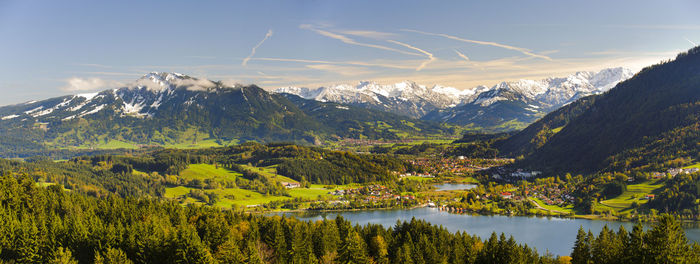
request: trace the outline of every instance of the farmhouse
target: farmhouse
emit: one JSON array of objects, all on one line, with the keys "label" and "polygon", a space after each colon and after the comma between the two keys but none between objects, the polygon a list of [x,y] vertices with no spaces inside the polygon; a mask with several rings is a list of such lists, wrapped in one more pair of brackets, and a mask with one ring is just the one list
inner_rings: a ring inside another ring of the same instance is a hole
[{"label": "farmhouse", "polygon": [[281,183],[285,188],[289,189],[293,188],[297,188],[301,186],[300,185],[299,183],[291,182],[281,182]]}]

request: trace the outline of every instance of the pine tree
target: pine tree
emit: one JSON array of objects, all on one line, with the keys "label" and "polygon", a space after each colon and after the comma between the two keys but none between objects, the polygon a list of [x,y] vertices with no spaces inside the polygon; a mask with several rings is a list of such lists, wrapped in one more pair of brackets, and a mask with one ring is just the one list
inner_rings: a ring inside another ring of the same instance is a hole
[{"label": "pine tree", "polygon": [[348,236],[341,247],[340,252],[339,259],[339,263],[346,264],[363,264],[368,263],[369,259],[367,255],[367,251],[364,239],[360,236],[358,232],[351,230]]},{"label": "pine tree", "polygon": [[258,250],[258,247],[256,246],[256,242],[253,241],[249,239],[247,243],[246,251],[247,259],[246,263],[253,264],[261,264],[265,263],[261,254]]},{"label": "pine tree", "polygon": [[197,234],[194,230],[184,229],[179,232],[175,247],[174,263],[209,263],[213,262],[213,258],[206,245],[202,242]]},{"label": "pine tree", "polygon": [[63,247],[59,247],[54,254],[54,258],[48,262],[51,264],[78,264],[78,261],[73,258],[72,255],[71,251],[68,249],[64,249]]},{"label": "pine tree", "polygon": [[36,263],[40,261],[41,257],[38,253],[39,253],[39,241],[38,230],[33,220],[29,215],[23,215],[21,224],[17,234],[15,245],[15,250],[18,255],[17,262],[22,263]]},{"label": "pine tree", "polygon": [[396,253],[395,260],[393,263],[395,263],[414,264],[413,257],[413,245],[411,241],[412,240],[407,240],[399,247]]},{"label": "pine tree", "polygon": [[388,254],[389,254],[388,250],[387,245],[384,239],[381,235],[377,235],[373,237],[372,238],[370,242],[370,251],[375,260],[376,263],[380,264],[384,264],[389,263]]},{"label": "pine tree", "polygon": [[231,238],[219,246],[215,255],[214,256],[216,260],[220,263],[243,263],[245,258],[235,241]]},{"label": "pine tree", "polygon": [[582,226],[580,226],[576,239],[572,254],[571,255],[572,258],[571,263],[574,264],[588,264],[591,258],[590,253],[590,246],[589,241],[587,235]]},{"label": "pine tree", "polygon": [[658,219],[658,223],[647,233],[646,238],[649,253],[653,258],[653,263],[690,263],[686,257],[690,250],[684,231],[681,227],[679,222],[674,219],[673,216],[666,214],[662,214]]},{"label": "pine tree", "polygon": [[612,240],[615,238],[610,236],[610,231],[606,224],[601,231],[596,239],[592,241],[591,250],[591,258],[594,263],[613,263],[613,257],[615,254],[613,245],[614,243]]},{"label": "pine tree", "polygon": [[647,251],[644,236],[643,226],[639,221],[633,228],[632,232],[630,233],[629,238],[625,246],[623,259],[625,263],[648,263],[646,257]]},{"label": "pine tree", "polygon": [[283,227],[279,221],[273,220],[269,225],[268,230],[265,230],[264,243],[268,245],[274,252],[275,260],[276,263],[286,263],[286,258],[288,254],[287,243],[285,237],[285,233]]},{"label": "pine tree", "polygon": [[95,264],[131,264],[133,263],[121,249],[115,248],[107,247],[102,254],[96,253],[95,260]]}]

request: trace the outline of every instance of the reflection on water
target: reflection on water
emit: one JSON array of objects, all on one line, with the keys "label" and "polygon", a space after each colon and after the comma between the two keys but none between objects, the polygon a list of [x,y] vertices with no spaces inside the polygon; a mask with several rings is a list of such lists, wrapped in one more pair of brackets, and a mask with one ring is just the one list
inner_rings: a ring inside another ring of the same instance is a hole
[{"label": "reflection on water", "polygon": [[462,190],[468,190],[477,187],[477,185],[473,184],[457,184],[449,183],[445,183],[443,184],[433,185],[435,186],[437,191],[443,191]]},{"label": "reflection on water", "polygon": [[[368,223],[380,224],[386,227],[394,226],[399,221],[409,221],[413,218],[424,220],[436,225],[441,225],[452,232],[462,231],[488,239],[492,232],[504,233],[508,236],[512,235],[518,242],[527,244],[532,247],[536,247],[540,253],[550,252],[557,255],[567,255],[571,253],[577,232],[580,226],[597,234],[606,224],[615,231],[622,225],[630,232],[634,223],[597,220],[530,217],[488,216],[457,214],[453,214],[433,208],[417,208],[411,209],[356,211],[333,212],[273,213],[279,215],[293,216],[303,220],[311,220],[334,219],[337,215],[341,215],[346,219],[355,224],[364,225]],[[700,241],[700,230],[697,225],[693,227],[685,227],[688,238],[693,241]]]}]

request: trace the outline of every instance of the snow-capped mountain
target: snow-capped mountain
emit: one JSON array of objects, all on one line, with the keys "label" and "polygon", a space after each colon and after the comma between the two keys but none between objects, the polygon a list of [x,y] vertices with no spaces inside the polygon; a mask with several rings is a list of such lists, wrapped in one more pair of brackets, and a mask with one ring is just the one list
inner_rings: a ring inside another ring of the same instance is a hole
[{"label": "snow-capped mountain", "polygon": [[20,105],[4,107],[3,110],[10,111],[17,109],[32,108],[0,117],[3,120],[33,118],[43,122],[49,122],[59,120],[68,120],[94,114],[104,109],[108,109],[122,116],[145,117],[152,116],[164,101],[176,98],[176,90],[181,89],[185,91],[208,91],[213,92],[224,88],[219,84],[206,80],[202,80],[176,73],[169,73],[151,72],[138,79],[125,87],[98,92],[59,97],[39,102],[33,101]]},{"label": "snow-capped mountain", "polygon": [[[606,92],[622,81],[628,79],[635,74],[628,69],[622,68],[612,68],[594,72],[578,72],[563,78],[549,78],[541,80],[522,80],[506,82],[502,82],[479,94],[471,101],[464,102],[455,107],[436,110],[424,116],[423,119],[457,124],[461,125],[474,124],[481,127],[497,127],[501,129],[507,129],[518,128],[533,122],[544,115],[582,97]],[[511,126],[502,126],[509,122]]]},{"label": "snow-capped mountain", "polygon": [[[582,97],[602,93],[612,88],[618,83],[631,77],[634,72],[624,68],[610,68],[595,72],[579,72],[563,78],[549,78],[541,80],[523,80],[503,82],[491,87],[479,86],[462,90],[456,88],[437,85],[430,87],[409,81],[387,85],[370,82],[361,82],[356,85],[343,84],[316,88],[283,87],[274,90],[275,93],[290,93],[304,98],[325,102],[335,102],[377,109],[418,118],[459,124],[482,123],[479,119],[484,116],[491,116],[495,123],[513,120],[507,117],[516,117],[520,107],[523,116],[538,117]],[[498,102],[508,103],[511,114],[498,118],[498,107],[492,106]],[[533,118],[523,118],[528,120]]]},{"label": "snow-capped mountain", "polygon": [[482,86],[464,90],[437,85],[430,87],[410,81],[406,81],[385,86],[374,82],[361,82],[356,85],[343,84],[316,88],[284,87],[276,89],[272,92],[293,94],[303,98],[325,102],[333,102],[347,104],[396,113],[419,118],[431,111],[453,107],[471,98],[487,88]]},{"label": "snow-capped mountain", "polygon": [[56,147],[97,146],[115,141],[137,144],[162,145],[186,143],[196,145],[199,140],[222,142],[255,140],[260,141],[288,141],[316,143],[323,139],[338,139],[345,138],[398,139],[406,135],[441,135],[446,132],[441,125],[385,112],[329,102],[325,103],[290,95],[272,94],[254,85],[245,86],[239,85],[232,86],[175,73],[152,72],[123,87],[99,92],[65,96],[0,107],[0,158],[10,147],[5,142],[23,141],[22,145],[34,145],[33,150]]}]

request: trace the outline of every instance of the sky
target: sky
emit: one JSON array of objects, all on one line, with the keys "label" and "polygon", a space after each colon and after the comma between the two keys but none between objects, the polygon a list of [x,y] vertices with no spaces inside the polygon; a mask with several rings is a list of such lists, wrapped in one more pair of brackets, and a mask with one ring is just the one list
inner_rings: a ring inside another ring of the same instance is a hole
[{"label": "sky", "polygon": [[577,71],[598,70],[609,67],[627,67],[635,70],[668,59],[700,42],[700,1],[408,1],[333,1],[327,0],[283,1],[27,1],[0,0],[0,106],[70,94],[82,93],[120,87],[152,71],[174,72],[230,83],[255,84],[266,89],[288,86],[312,87],[369,80],[385,84],[409,80],[430,86],[438,84],[462,89],[512,80],[565,76]]}]

